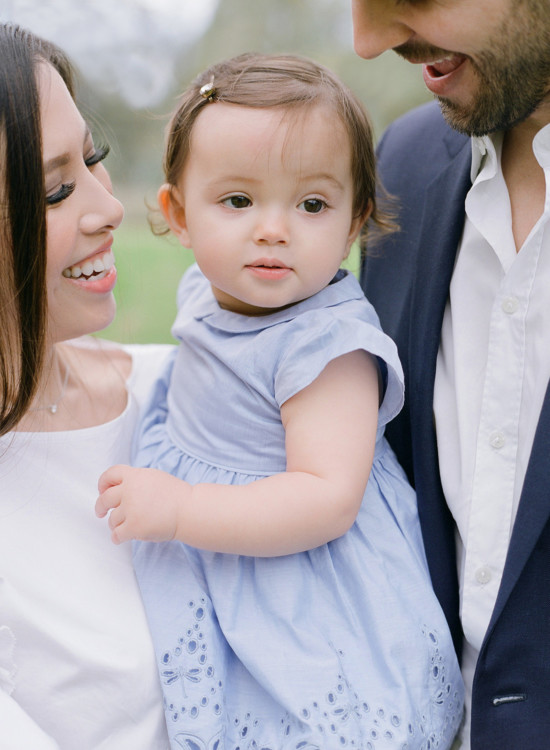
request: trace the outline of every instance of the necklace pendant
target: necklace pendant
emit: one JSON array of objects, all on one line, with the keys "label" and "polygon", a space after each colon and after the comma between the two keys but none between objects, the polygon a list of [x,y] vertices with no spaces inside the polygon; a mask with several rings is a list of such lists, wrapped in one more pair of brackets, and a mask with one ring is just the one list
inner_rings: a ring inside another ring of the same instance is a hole
[{"label": "necklace pendant", "polygon": [[49,411],[52,415],[56,414],[58,410],[58,406],[64,397],[69,377],[70,368],[67,363],[65,371],[65,375],[61,387],[61,391],[58,398],[56,402],[52,404],[43,406],[38,406],[28,410],[32,412],[41,411]]}]

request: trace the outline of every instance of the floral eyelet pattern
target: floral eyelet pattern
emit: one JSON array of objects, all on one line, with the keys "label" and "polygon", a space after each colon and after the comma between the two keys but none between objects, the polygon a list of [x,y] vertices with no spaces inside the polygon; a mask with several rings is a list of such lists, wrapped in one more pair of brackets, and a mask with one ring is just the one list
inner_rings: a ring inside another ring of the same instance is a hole
[{"label": "floral eyelet pattern", "polygon": [[213,613],[211,605],[205,597],[188,601],[189,622],[172,649],[164,651],[160,660],[160,674],[165,696],[165,710],[173,747],[188,750],[328,750],[344,748],[355,750],[433,750],[448,748],[461,720],[462,703],[460,690],[454,687],[448,679],[445,659],[440,651],[437,631],[423,627],[422,635],[430,654],[429,665],[429,713],[416,713],[408,709],[401,714],[394,706],[383,705],[374,694],[367,697],[358,693],[346,676],[346,653],[331,644],[327,644],[337,658],[340,667],[331,689],[292,714],[277,705],[278,715],[274,714],[267,720],[250,710],[243,713],[233,712],[226,699],[224,679],[217,673],[207,634],[211,628]]}]

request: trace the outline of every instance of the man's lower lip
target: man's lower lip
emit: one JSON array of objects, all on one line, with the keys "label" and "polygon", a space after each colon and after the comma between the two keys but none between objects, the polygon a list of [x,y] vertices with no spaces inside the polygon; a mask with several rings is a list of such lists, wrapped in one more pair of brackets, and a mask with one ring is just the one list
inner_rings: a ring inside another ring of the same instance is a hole
[{"label": "man's lower lip", "polygon": [[462,74],[466,60],[462,64],[450,72],[444,75],[438,75],[433,73],[430,64],[422,64],[423,79],[426,86],[434,95],[442,97],[449,96],[453,87],[458,83]]},{"label": "man's lower lip", "polygon": [[117,275],[116,266],[112,266],[104,275],[99,275],[96,277],[91,277],[87,279],[82,277],[67,279],[71,282],[74,283],[90,292],[102,294],[111,292],[115,287],[117,279]]}]

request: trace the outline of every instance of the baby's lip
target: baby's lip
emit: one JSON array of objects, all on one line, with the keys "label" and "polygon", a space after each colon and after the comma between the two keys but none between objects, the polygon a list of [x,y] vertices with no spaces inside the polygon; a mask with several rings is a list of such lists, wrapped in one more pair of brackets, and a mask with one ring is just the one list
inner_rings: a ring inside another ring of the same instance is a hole
[{"label": "baby's lip", "polygon": [[251,267],[283,268],[289,268],[286,264],[274,258],[261,258],[247,265]]}]

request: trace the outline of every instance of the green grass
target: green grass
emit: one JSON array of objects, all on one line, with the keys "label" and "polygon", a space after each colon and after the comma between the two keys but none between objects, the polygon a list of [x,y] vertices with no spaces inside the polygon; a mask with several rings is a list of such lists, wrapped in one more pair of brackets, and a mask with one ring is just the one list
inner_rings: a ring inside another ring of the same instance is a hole
[{"label": "green grass", "polygon": [[193,261],[192,252],[181,247],[173,236],[155,237],[144,219],[142,223],[124,223],[115,233],[114,251],[118,275],[115,296],[117,303],[117,314],[113,323],[98,335],[121,342],[132,343],[173,342],[170,331],[176,312],[176,292],[178,283],[185,270]]},{"label": "green grass", "polygon": [[[180,278],[193,259],[191,251],[181,247],[173,236],[155,237],[144,218],[142,223],[126,221],[115,233],[114,250],[118,274],[118,280],[115,292],[117,303],[117,315],[115,321],[98,335],[120,342],[131,343],[173,342],[170,331],[176,312],[176,291]],[[357,274],[359,266],[359,251],[354,247],[344,266]]]}]

